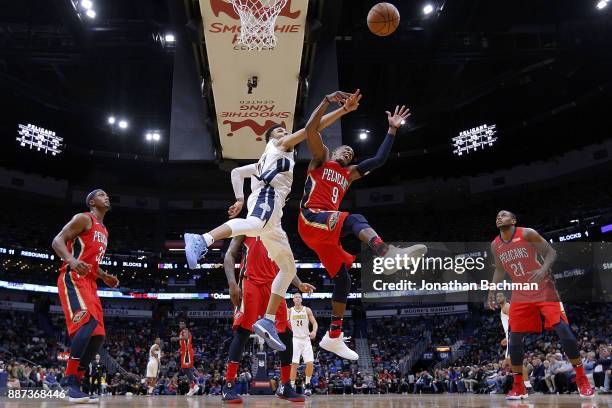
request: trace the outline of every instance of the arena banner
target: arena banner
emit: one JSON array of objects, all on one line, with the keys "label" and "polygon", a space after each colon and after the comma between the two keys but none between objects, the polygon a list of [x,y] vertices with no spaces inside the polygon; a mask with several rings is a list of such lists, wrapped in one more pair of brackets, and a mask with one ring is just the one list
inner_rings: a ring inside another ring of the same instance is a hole
[{"label": "arena banner", "polygon": [[[130,309],[110,308],[104,308],[103,310],[105,317],[116,316],[142,318],[151,318],[153,313],[149,310]],[[5,310],[23,311],[34,312],[34,304],[32,303],[12,301],[0,301],[0,309]],[[64,314],[60,305],[50,305],[50,313],[57,314]]]},{"label": "arena banner", "polygon": [[457,314],[468,313],[468,304],[461,304],[459,305],[451,305],[436,307],[421,307],[407,308],[401,309],[399,314],[402,316],[415,316],[438,315],[444,315]]},{"label": "arena banner", "polygon": [[215,105],[218,130],[224,158],[237,159],[258,159],[263,151],[265,145],[264,136],[266,129],[275,124],[281,124],[291,131],[293,126],[306,19],[308,0],[289,0],[278,16],[275,28],[278,41],[275,48],[258,51],[249,51],[238,43],[241,23],[239,17],[229,0],[200,0],[204,31]]},{"label": "arena banner", "polygon": [[[612,301],[612,243],[594,242],[551,242],[550,250],[557,254],[550,270],[541,270],[542,256],[534,246],[520,237],[514,237],[510,242],[494,244],[492,253],[491,242],[400,242],[393,245],[406,249],[390,257],[373,256],[367,247],[363,247],[361,260],[362,298],[369,302],[423,302],[431,304],[466,303],[487,303],[489,294],[502,292],[513,301],[520,302],[608,302]],[[493,281],[496,259],[501,266],[499,280]]]}]

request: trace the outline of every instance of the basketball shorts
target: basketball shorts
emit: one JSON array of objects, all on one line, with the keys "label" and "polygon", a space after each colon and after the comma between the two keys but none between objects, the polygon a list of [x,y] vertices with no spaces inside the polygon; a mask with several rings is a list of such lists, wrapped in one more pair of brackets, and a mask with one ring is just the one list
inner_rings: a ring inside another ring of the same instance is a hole
[{"label": "basketball shorts", "polygon": [[518,333],[540,333],[542,330],[542,316],[544,319],[544,329],[551,330],[553,326],[557,324],[562,320],[569,324],[568,320],[561,302],[520,302],[514,301],[510,303],[509,319],[510,331]]},{"label": "basketball shorts", "polygon": [[159,365],[157,361],[158,360],[150,359],[147,365],[146,372],[146,378],[157,378],[158,375]]},{"label": "basketball shorts", "polygon": [[350,254],[344,250],[340,242],[343,223],[350,213],[337,211],[325,211],[313,209],[302,208],[298,220],[298,231],[304,243],[316,253],[324,267],[333,279],[344,263],[350,269],[356,257]]},{"label": "basketball shorts", "polygon": [[186,352],[181,352],[180,354],[181,368],[184,369],[189,369],[194,367],[194,351],[195,350],[191,349]]},{"label": "basketball shorts", "polygon": [[254,235],[246,234],[249,236],[259,236],[267,250],[270,258],[274,260],[281,256],[289,256],[293,260],[293,255],[286,232],[283,230],[281,222],[286,197],[280,195],[270,186],[256,190],[250,194],[247,201],[248,217],[255,217],[265,222],[264,226],[262,230]]},{"label": "basketball shorts", "polygon": [[[240,308],[235,311],[233,325],[234,330],[240,327],[253,332],[253,325],[256,321],[264,316],[266,311],[271,292],[271,281],[268,285],[255,282],[247,277],[242,278],[242,299]],[[283,333],[289,327],[286,302],[283,298],[277,310],[275,326],[279,333]]]},{"label": "basketball shorts", "polygon": [[69,336],[72,338],[81,327],[89,321],[92,316],[98,323],[97,327],[93,330],[92,336],[105,336],[105,331],[102,306],[99,298],[97,294],[97,284],[94,280],[86,276],[80,276],[75,272],[62,272],[58,278],[57,284],[58,288],[58,292],[65,317]]},{"label": "basketball shorts", "polygon": [[300,364],[300,358],[303,358],[304,363],[314,362],[314,356],[311,341],[309,337],[303,338],[293,337],[293,350],[292,363],[296,364]]}]

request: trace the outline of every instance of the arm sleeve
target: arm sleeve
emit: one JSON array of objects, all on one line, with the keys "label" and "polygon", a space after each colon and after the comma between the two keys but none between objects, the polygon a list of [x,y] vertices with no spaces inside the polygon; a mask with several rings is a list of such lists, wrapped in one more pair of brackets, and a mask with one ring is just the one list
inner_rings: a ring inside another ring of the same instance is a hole
[{"label": "arm sleeve", "polygon": [[256,162],[252,164],[236,168],[231,171],[231,179],[232,185],[236,199],[244,199],[244,180],[256,174],[257,168]]},{"label": "arm sleeve", "polygon": [[363,161],[357,165],[357,169],[360,175],[364,176],[373,170],[377,168],[382,166],[387,160],[390,154],[395,136],[389,133],[388,132],[383,142],[380,146],[375,156],[371,158],[367,159]]}]

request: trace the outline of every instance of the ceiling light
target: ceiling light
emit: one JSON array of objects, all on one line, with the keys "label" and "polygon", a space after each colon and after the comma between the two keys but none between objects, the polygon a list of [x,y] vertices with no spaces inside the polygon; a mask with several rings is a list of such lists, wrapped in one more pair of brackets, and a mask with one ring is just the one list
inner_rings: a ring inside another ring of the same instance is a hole
[{"label": "ceiling light", "polygon": [[125,120],[120,120],[118,124],[121,129],[127,129],[128,127],[128,122]]},{"label": "ceiling light", "polygon": [[96,12],[94,10],[90,9],[86,11],[86,15],[90,18],[92,19],[96,17]]},{"label": "ceiling light", "polygon": [[93,4],[91,0],[83,0],[81,1],[81,5],[84,9],[88,10],[92,8]]},{"label": "ceiling light", "polygon": [[170,33],[165,35],[165,41],[170,43],[175,42],[175,35]]},{"label": "ceiling light", "polygon": [[360,140],[366,140],[368,136],[366,132],[365,131],[361,131],[363,132],[360,132],[359,137]]},{"label": "ceiling light", "polygon": [[431,14],[434,10],[434,9],[433,5],[429,4],[428,3],[425,7],[424,5],[423,12],[426,16],[427,15]]}]

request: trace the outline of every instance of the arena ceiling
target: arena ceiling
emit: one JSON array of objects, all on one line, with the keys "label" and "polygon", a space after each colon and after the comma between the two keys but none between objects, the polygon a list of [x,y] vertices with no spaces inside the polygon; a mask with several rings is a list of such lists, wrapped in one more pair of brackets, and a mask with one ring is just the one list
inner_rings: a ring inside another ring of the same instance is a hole
[{"label": "arena ceiling", "polygon": [[[370,35],[364,20],[374,1],[316,0],[313,6],[320,6],[325,1],[334,1],[341,15],[336,38],[340,86],[347,91],[359,87],[365,95],[360,110],[343,121],[343,140],[355,146],[360,158],[375,149],[385,133],[385,110],[397,103],[412,106],[414,114],[396,142],[400,158],[383,170],[392,176],[454,175],[479,172],[523,162],[543,159],[608,137],[612,60],[612,7],[598,11],[595,1],[558,1],[530,0],[490,2],[479,0],[433,1],[436,11],[426,18],[422,12],[422,2],[395,1],[403,19],[397,33],[384,39]],[[144,141],[144,129],[157,128],[167,135],[169,131],[172,81],[173,49],[161,40],[168,31],[198,46],[198,21],[192,20],[197,1],[129,0],[94,1],[97,18],[78,17],[71,0],[25,0],[2,3],[0,16],[0,130],[7,135],[15,134],[15,121],[39,120],[50,127],[62,127],[80,156],[92,148],[117,153],[164,158],[168,150],[164,138],[155,152]],[[459,131],[485,123],[498,124],[500,141],[494,149],[476,154],[470,161],[451,157],[449,140]],[[130,121],[128,132],[113,131],[107,122],[108,115],[125,115]],[[310,12],[310,37],[314,42],[318,28],[326,25],[328,16]],[[12,161],[16,167],[27,165],[14,158],[13,147],[3,150],[3,160]],[[356,138],[361,129],[370,129],[372,137],[363,143]]]}]

